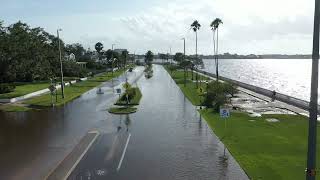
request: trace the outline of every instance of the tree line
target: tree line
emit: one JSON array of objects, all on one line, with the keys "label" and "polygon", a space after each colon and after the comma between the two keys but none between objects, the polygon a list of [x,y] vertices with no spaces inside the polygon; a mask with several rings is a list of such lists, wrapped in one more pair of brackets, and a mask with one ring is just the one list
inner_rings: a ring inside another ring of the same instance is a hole
[{"label": "tree line", "polygon": [[[89,71],[102,71],[111,66],[110,58],[113,57],[117,60],[114,65],[119,66],[125,64],[129,57],[127,51],[119,54],[108,49],[105,53],[101,48],[98,52],[100,61],[97,62],[93,59],[94,51],[84,49],[82,45],[78,43],[70,44],[66,44],[56,36],[47,32],[42,27],[31,27],[27,24],[20,21],[5,27],[3,21],[0,21],[0,83],[25,82],[29,82],[47,80],[51,78],[60,77],[59,42],[60,40],[64,76],[79,77],[87,76]],[[84,68],[76,64],[76,61],[87,62],[87,68]],[[75,55],[74,61],[67,58],[71,53]],[[104,57],[109,61],[103,61]]]}]

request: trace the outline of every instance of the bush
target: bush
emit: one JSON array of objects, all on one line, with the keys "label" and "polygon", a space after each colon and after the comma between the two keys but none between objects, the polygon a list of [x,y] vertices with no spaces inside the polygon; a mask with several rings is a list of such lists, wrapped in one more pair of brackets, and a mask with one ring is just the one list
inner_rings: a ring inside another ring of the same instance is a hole
[{"label": "bush", "polygon": [[219,111],[220,106],[221,106],[227,103],[228,100],[227,95],[228,94],[232,95],[232,96],[236,93],[237,93],[237,87],[229,83],[223,83],[214,81],[208,84],[208,93],[205,98],[204,103],[205,106],[214,108],[217,111]]},{"label": "bush", "polygon": [[15,87],[15,85],[13,84],[8,84],[2,83],[4,84],[0,84],[0,94],[9,93],[14,91]]},{"label": "bush", "polygon": [[230,94],[233,98],[235,93],[236,95],[238,92],[237,86],[233,84],[229,83],[222,83],[224,86],[224,90],[225,88],[226,93]]}]

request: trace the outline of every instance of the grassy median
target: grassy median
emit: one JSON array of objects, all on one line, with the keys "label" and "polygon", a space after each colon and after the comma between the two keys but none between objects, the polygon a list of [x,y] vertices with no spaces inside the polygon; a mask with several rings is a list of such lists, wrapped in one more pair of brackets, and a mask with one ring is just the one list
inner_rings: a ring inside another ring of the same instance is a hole
[{"label": "grassy median", "polygon": [[109,113],[116,114],[128,114],[135,113],[137,110],[137,108],[133,107],[112,107],[114,108],[110,108],[108,111]]},{"label": "grassy median", "polygon": [[133,99],[127,104],[127,101],[125,99],[125,95],[123,95],[119,98],[115,104],[116,105],[120,106],[124,106],[128,105],[130,106],[139,105],[140,101],[142,97],[142,95],[140,89],[136,87],[135,87],[131,89],[134,89],[135,93],[135,95]]},{"label": "grassy median", "polygon": [[[135,92],[133,97],[128,103],[126,100],[125,94],[124,94],[119,98],[115,104],[117,107],[112,107],[109,109],[108,110],[109,113],[116,114],[128,114],[135,113],[137,110],[137,108],[133,106],[139,105],[140,101],[142,97],[142,95],[140,89],[137,87],[131,87],[131,90],[135,90],[133,91]],[[121,107],[118,107],[119,105]]]}]

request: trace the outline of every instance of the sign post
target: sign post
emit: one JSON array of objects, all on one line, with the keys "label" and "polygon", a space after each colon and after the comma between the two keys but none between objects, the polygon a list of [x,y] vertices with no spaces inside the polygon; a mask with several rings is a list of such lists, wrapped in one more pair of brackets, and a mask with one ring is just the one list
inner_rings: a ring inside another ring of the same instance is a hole
[{"label": "sign post", "polygon": [[117,89],[116,90],[116,94],[120,95],[119,96],[119,99],[121,94],[121,89],[119,88]]},{"label": "sign post", "polygon": [[[225,128],[224,126],[225,133],[225,137],[226,137],[227,121],[227,120],[230,116],[230,110],[228,108],[220,107],[220,116],[225,122]],[[224,156],[226,160],[226,147],[224,143]]]}]

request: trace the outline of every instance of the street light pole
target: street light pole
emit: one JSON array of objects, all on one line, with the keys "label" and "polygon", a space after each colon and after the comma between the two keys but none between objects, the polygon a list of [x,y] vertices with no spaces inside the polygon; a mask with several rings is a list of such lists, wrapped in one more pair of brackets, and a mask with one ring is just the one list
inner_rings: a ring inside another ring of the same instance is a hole
[{"label": "street light pole", "polygon": [[114,65],[113,52],[115,44],[112,44],[112,53],[111,57],[112,65],[112,79],[113,77]]},{"label": "street light pole", "polygon": [[[186,87],[186,67],[184,67],[184,87]],[[185,60],[185,38],[182,38],[182,39],[184,43],[184,52],[183,61],[186,61]],[[184,62],[184,63],[185,63],[186,62]]]},{"label": "street light pole", "polygon": [[[172,50],[170,45],[170,55],[171,57],[172,51],[171,50]],[[171,66],[172,64],[172,58],[170,60],[171,62]]]},{"label": "street light pole", "polygon": [[63,71],[62,58],[61,47],[60,42],[59,31],[62,31],[62,29],[57,29],[58,44],[59,50],[60,67],[61,73],[61,85],[62,97],[64,100],[64,88],[63,75]]},{"label": "street light pole", "polygon": [[316,159],[317,127],[318,102],[318,77],[319,71],[318,73],[319,65],[319,24],[320,26],[319,19],[320,21],[319,16],[320,5],[319,0],[315,0],[315,7],[314,22],[313,41],[312,64],[311,88],[311,92],[309,108],[309,124],[308,145],[307,164],[306,175],[306,179],[309,180],[315,180],[316,176]]}]

